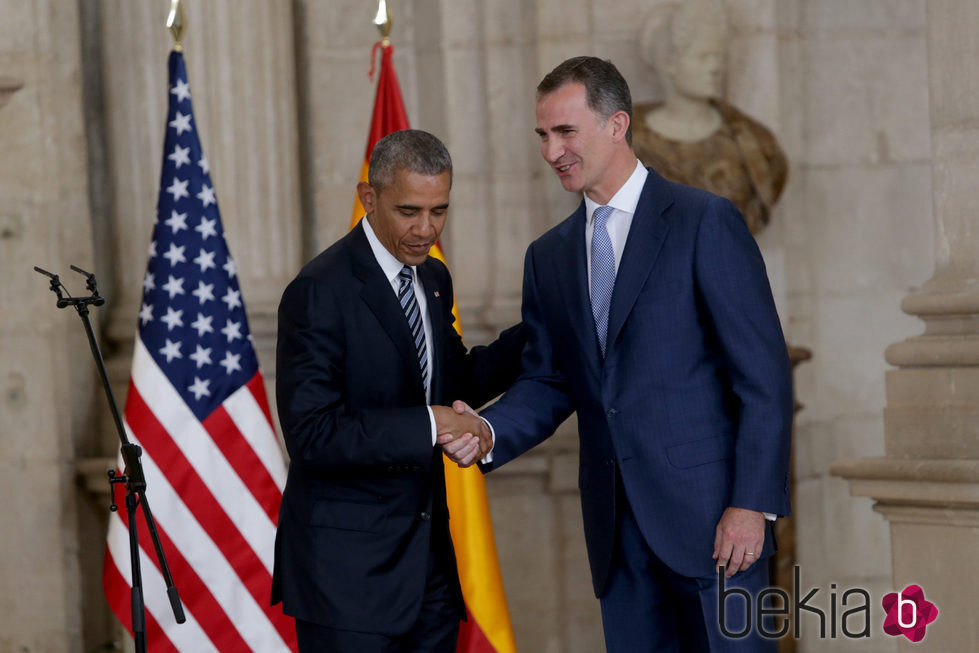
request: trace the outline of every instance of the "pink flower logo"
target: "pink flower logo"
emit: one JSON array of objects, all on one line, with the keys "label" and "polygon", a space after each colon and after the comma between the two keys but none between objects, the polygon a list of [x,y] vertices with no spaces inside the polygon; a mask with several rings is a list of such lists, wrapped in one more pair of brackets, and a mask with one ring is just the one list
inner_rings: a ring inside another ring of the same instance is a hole
[{"label": "pink flower logo", "polygon": [[925,630],[928,625],[937,619],[938,609],[934,604],[925,599],[923,591],[920,586],[913,584],[906,587],[903,591],[889,593],[883,597],[882,603],[886,616],[883,626],[884,632],[892,636],[897,636],[902,634],[912,642],[920,642],[925,636]]}]

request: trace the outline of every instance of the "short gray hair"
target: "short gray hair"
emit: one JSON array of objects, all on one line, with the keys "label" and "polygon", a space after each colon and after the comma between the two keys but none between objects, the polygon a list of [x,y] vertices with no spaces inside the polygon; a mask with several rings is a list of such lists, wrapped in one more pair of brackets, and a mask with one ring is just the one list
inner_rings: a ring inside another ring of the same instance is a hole
[{"label": "short gray hair", "polygon": [[585,89],[587,106],[605,122],[616,112],[623,111],[628,115],[630,122],[626,132],[627,145],[632,145],[632,103],[630,90],[624,78],[611,61],[591,56],[578,56],[566,60],[545,76],[537,87],[537,96],[538,100],[569,83],[581,83]]},{"label": "short gray hair", "polygon": [[448,151],[443,142],[430,133],[421,130],[407,129],[391,133],[377,142],[370,156],[368,179],[370,185],[379,193],[386,187],[393,183],[397,173],[403,170],[429,176],[438,176],[445,172],[450,173],[450,188],[452,177],[452,162]]}]

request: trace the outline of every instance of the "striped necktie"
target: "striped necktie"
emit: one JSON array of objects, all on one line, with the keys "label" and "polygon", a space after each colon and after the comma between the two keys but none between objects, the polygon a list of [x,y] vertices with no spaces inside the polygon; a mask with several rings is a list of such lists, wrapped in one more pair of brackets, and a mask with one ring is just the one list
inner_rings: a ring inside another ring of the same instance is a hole
[{"label": "striped necktie", "polygon": [[603,359],[606,353],[608,322],[611,300],[615,279],[615,264],[613,248],[606,225],[607,218],[614,212],[611,206],[600,206],[595,209],[593,216],[593,232],[591,244],[591,299],[593,316]]},{"label": "striped necktie", "polygon": [[411,268],[405,265],[399,273],[400,285],[398,293],[399,301],[407,319],[418,357],[424,388],[428,389],[428,359],[423,322],[414,291],[413,277]]}]

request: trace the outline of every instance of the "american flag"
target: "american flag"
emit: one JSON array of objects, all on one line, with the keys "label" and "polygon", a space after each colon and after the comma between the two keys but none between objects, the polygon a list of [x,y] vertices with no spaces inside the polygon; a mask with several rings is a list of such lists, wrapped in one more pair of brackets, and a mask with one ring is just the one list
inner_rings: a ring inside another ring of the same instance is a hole
[{"label": "american flag", "polygon": [[[157,215],[149,251],[125,413],[125,424],[129,437],[142,447],[148,496],[176,586],[183,601],[188,621],[176,625],[143,515],[138,516],[148,651],[252,651],[265,652],[296,650],[294,623],[269,604],[277,513],[286,476],[284,461],[273,429],[266,393],[249,331],[235,265],[228,250],[207,162],[198,139],[182,53],[173,51],[169,59],[169,105]],[[122,623],[131,627],[129,542],[125,515],[117,513],[110,521],[103,581],[108,602]],[[122,490],[116,485],[116,503],[124,505]]]}]

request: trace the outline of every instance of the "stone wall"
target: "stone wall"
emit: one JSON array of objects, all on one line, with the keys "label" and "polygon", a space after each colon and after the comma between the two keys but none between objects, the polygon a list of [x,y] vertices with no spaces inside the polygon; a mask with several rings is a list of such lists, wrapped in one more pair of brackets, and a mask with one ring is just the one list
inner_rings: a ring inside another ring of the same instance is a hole
[{"label": "stone wall", "polygon": [[[884,446],[882,411],[885,401],[883,348],[920,330],[916,321],[900,312],[901,297],[931,273],[932,214],[927,62],[924,0],[801,0],[777,3],[775,17],[778,59],[779,128],[792,166],[787,194],[771,229],[760,238],[767,257],[775,269],[776,286],[784,291],[781,314],[790,340],[813,350],[813,359],[796,370],[797,394],[806,407],[798,414],[795,446],[797,553],[804,585],[823,588],[816,603],[828,607],[828,586],[868,588],[875,600],[874,633],[883,621],[878,598],[891,589],[891,552],[886,522],[872,511],[869,499],[850,499],[845,481],[828,476],[834,459],[882,454]],[[802,651],[894,651],[896,642],[888,636],[874,637],[871,642],[804,638]],[[818,624],[813,620],[802,623],[803,631],[814,635]]]}]

